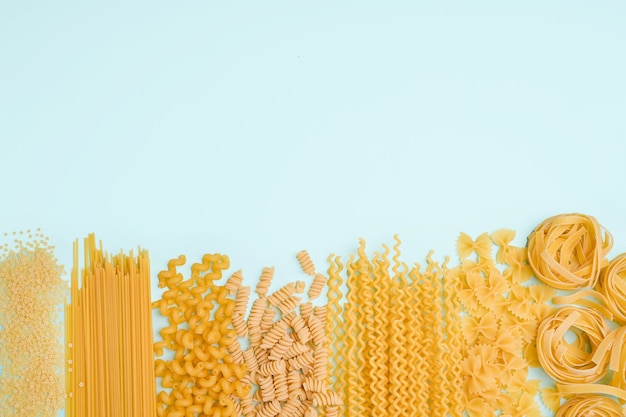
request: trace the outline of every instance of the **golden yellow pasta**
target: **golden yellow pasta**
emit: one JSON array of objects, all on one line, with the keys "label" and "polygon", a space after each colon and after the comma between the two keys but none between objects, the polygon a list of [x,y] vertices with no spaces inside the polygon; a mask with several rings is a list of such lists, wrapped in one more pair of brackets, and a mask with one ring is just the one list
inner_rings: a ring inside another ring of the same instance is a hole
[{"label": "golden yellow pasta", "polygon": [[[216,285],[216,281],[221,278],[223,270],[229,267],[228,257],[218,254],[207,254],[202,257],[202,262],[193,264],[191,268],[191,277],[186,281],[176,268],[186,263],[183,256],[168,263],[168,270],[159,273],[160,286],[167,289],[153,306],[168,317],[169,326],[160,331],[163,341],[155,343],[155,351],[160,357],[164,348],[175,353],[171,359],[157,360],[155,367],[163,387],[173,389],[168,398],[165,391],[159,393],[156,410],[159,417],[186,416],[201,413],[208,416],[236,416],[247,408],[238,401],[248,396],[250,389],[246,374],[249,363],[247,351],[242,351],[236,333],[246,333],[246,322],[241,313],[235,313],[238,304],[228,296],[237,295],[241,289],[241,272],[237,271],[227,282],[229,287]],[[240,300],[239,309],[245,313],[246,307]],[[186,322],[189,329],[182,327]]]},{"label": "golden yellow pasta", "polygon": [[[607,370],[608,357],[604,355],[596,356],[597,350],[610,331],[602,316],[593,310],[585,308],[570,306],[566,306],[557,310],[555,314],[545,319],[539,326],[537,338],[537,348],[538,358],[544,370],[558,382],[567,383],[587,383],[596,382],[604,376]],[[565,336],[569,330],[577,336],[574,342],[566,341]]]},{"label": "golden yellow pasta", "polygon": [[[85,263],[81,272],[78,257],[78,240],[74,245],[74,263],[71,279],[72,297],[67,309],[69,313],[68,328],[68,356],[72,362],[72,369],[67,370],[68,389],[66,416],[155,416],[157,400],[155,382],[155,368],[159,370],[167,383],[177,390],[184,390],[179,385],[180,373],[184,373],[184,359],[175,368],[166,362],[153,363],[152,342],[152,320],[150,312],[150,273],[148,252],[140,249],[136,258],[132,251],[127,256],[123,253],[113,256],[96,247],[95,235],[91,234],[84,240]],[[189,342],[188,332],[177,332],[171,328],[164,332],[167,344]],[[174,403],[179,400],[174,401],[162,395],[163,403]],[[173,283],[177,278],[174,274],[167,277]],[[200,372],[195,367],[192,372]],[[176,295],[168,294],[173,299]]]},{"label": "golden yellow pasta", "polygon": [[[0,253],[0,415],[9,417],[26,416],[56,417],[63,404],[64,393],[63,376],[65,372],[72,373],[75,366],[71,356],[64,358],[63,339],[63,325],[58,313],[67,296],[68,288],[62,277],[64,270],[55,257],[54,248],[47,237],[38,230],[13,232],[14,247],[4,244]],[[66,311],[66,320],[71,322],[71,313],[68,305]],[[66,330],[66,345],[72,334]]]},{"label": "golden yellow pasta", "polygon": [[624,417],[624,412],[617,402],[611,399],[602,395],[588,394],[580,394],[573,397],[560,407],[555,417],[577,417],[581,416],[596,417]]},{"label": "golden yellow pasta", "polygon": [[614,319],[622,325],[626,325],[626,252],[614,258],[602,271],[597,286],[597,290],[604,296],[608,307],[614,315]]},{"label": "golden yellow pasta", "polygon": [[610,250],[613,244],[612,236],[606,231],[602,227],[594,217],[582,214],[573,213],[554,216],[547,219],[538,226],[531,234],[528,239],[528,260],[537,277],[545,283],[557,289],[572,290],[587,286],[594,287],[601,269],[606,263],[606,255]]}]

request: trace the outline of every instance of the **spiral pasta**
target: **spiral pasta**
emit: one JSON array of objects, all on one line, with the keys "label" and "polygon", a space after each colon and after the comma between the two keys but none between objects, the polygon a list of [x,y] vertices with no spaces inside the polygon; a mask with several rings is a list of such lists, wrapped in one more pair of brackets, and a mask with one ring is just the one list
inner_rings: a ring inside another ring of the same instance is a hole
[{"label": "spiral pasta", "polygon": [[316,274],[314,265],[311,259],[309,253],[305,250],[301,250],[296,255],[297,259],[299,262],[303,272],[311,276],[315,276]]},{"label": "spiral pasta", "polygon": [[528,239],[528,261],[537,277],[545,283],[557,289],[571,290],[588,286],[593,287],[597,281],[601,267],[607,263],[605,257],[613,245],[612,235],[605,231],[595,218],[587,215],[574,213],[560,215],[548,218],[535,228]]},{"label": "spiral pasta", "polygon": [[312,283],[308,291],[308,296],[310,300],[315,299],[320,296],[326,284],[327,280],[326,276],[320,273],[316,274]]}]

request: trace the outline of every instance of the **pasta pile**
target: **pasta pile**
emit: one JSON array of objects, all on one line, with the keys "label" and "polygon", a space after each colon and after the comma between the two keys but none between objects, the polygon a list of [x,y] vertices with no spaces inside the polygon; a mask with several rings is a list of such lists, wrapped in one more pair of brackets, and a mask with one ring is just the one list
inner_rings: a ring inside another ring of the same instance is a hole
[{"label": "pasta pile", "polygon": [[222,277],[222,271],[229,267],[228,256],[217,254],[205,254],[201,263],[194,263],[191,267],[191,276],[187,279],[176,269],[187,262],[183,255],[169,261],[167,269],[158,274],[160,288],[167,288],[160,300],[155,301],[152,306],[159,309],[160,313],[168,318],[169,326],[159,330],[163,340],[154,343],[154,350],[158,356],[163,356],[166,351],[173,353],[173,359],[157,359],[155,363],[156,376],[161,378],[161,385],[167,389],[159,392],[156,406],[158,417],[180,417],[193,415],[224,417],[240,415],[239,399],[246,396],[250,389],[249,383],[245,382],[246,366],[237,358],[241,357],[235,330],[231,328],[235,302],[228,298],[228,287],[214,284]]},{"label": "pasta pile", "polygon": [[66,417],[131,417],[156,415],[156,385],[152,355],[152,323],[150,303],[150,276],[149,257],[147,251],[139,249],[136,258],[132,251],[127,255],[121,252],[113,256],[96,247],[95,235],[91,234],[84,240],[84,267],[80,273],[78,240],[74,245],[74,259],[71,277],[71,303],[66,304],[66,389],[67,393]]},{"label": "pasta pile", "polygon": [[429,255],[426,268],[422,271],[417,263],[411,269],[399,260],[400,241],[396,235],[392,260],[389,259],[389,248],[385,246],[370,259],[365,252],[365,241],[361,240],[356,256],[351,255],[345,265],[346,301],[344,305],[340,304],[343,265],[340,258],[331,255],[329,273],[330,278],[328,319],[337,329],[331,333],[331,362],[333,366],[332,385],[337,391],[342,392],[345,399],[344,416],[399,416],[462,415],[464,408],[463,385],[461,364],[463,344],[458,318],[460,307],[456,297],[459,287],[458,277],[446,273],[447,267],[434,262]]},{"label": "pasta pile", "polygon": [[[470,416],[493,415],[497,412],[507,415],[524,415],[528,417],[539,417],[542,413],[534,398],[538,391],[540,380],[528,380],[529,366],[538,366],[536,360],[535,341],[539,322],[553,311],[553,307],[545,303],[553,297],[555,291],[541,284],[531,284],[532,271],[529,265],[526,248],[511,245],[516,232],[506,229],[501,229],[489,235],[485,233],[474,239],[462,232],[457,242],[457,248],[461,262],[460,266],[452,269],[451,273],[458,276],[462,284],[459,298],[467,315],[462,318],[463,333],[466,343],[466,349],[462,363],[468,412]],[[495,258],[491,255],[495,246],[497,250]]]},{"label": "pasta pile", "polygon": [[34,232],[30,230],[14,235],[15,246],[11,249],[7,243],[1,247],[0,258],[0,408],[2,416],[25,416],[56,417],[63,404],[64,392],[63,379],[64,369],[63,344],[63,326],[60,315],[68,287],[61,278],[63,270],[54,255],[54,246],[49,245],[48,240],[38,229]]},{"label": "pasta pile", "polygon": [[[328,388],[328,356],[325,324],[327,315],[325,306],[314,306],[311,301],[320,295],[328,279],[317,272],[307,252],[302,250],[297,256],[305,272],[314,277],[307,291],[309,301],[303,302],[301,295],[306,291],[306,284],[302,281],[288,284],[271,293],[269,291],[274,274],[274,268],[264,268],[256,287],[257,298],[247,314],[252,288],[244,285],[241,271],[234,272],[221,287],[214,283],[230,265],[225,255],[204,255],[203,263],[192,266],[192,279],[185,281],[175,268],[185,262],[183,257],[169,262],[169,269],[159,275],[160,285],[168,288],[161,299],[153,305],[169,318],[170,326],[160,331],[164,341],[154,344],[158,355],[164,347],[175,352],[175,359],[168,361],[156,360],[157,375],[162,377],[162,387],[173,389],[169,395],[164,391],[159,394],[159,416],[200,416],[293,417],[313,416],[316,411],[325,412],[327,417],[337,416],[342,402],[341,396]],[[209,271],[203,277],[193,270]]]},{"label": "pasta pile", "polygon": [[[529,238],[529,261],[538,278],[555,288],[571,291],[552,300],[559,308],[541,323],[538,330],[537,345],[538,359],[547,374],[556,381],[556,389],[544,389],[544,402],[560,416],[581,415],[624,416],[623,411],[613,397],[626,404],[626,333],[624,307],[626,283],[625,254],[619,255],[610,262],[605,258],[613,243],[612,235],[602,228],[595,218],[581,214],[566,214],[549,218],[537,227]],[[565,404],[561,405],[563,398],[570,398]]]}]

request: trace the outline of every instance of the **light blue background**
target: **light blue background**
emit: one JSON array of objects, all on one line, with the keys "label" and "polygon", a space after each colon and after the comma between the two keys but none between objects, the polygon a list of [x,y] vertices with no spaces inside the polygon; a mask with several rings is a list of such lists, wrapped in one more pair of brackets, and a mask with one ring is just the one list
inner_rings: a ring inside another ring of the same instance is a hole
[{"label": "light blue background", "polygon": [[194,262],[204,252],[225,252],[251,282],[265,265],[275,265],[281,281],[301,277],[293,254],[306,247],[320,266],[331,251],[346,255],[362,235],[374,249],[398,232],[404,240],[405,261],[421,260],[431,247],[438,255],[453,254],[455,239],[461,229],[473,235],[505,226],[519,230],[519,244],[539,221],[553,214],[576,211],[595,215],[616,237],[614,254],[626,250],[625,180],[626,141],[626,4],[622,1],[454,1],[426,2],[316,1],[216,2],[204,1],[107,2],[29,1],[0,3],[0,124],[1,230],[10,231],[41,226],[57,245],[60,261],[70,266],[72,240],[94,231],[109,249],[148,247],[155,272],[181,252]]}]

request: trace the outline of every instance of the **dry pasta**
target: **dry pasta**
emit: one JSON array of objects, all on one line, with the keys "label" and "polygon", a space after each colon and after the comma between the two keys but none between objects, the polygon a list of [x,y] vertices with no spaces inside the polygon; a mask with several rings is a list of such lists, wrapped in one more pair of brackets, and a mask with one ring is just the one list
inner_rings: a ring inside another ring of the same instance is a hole
[{"label": "dry pasta", "polygon": [[[0,247],[0,409],[3,416],[32,416],[55,417],[62,407],[65,390],[63,384],[64,370],[73,371],[74,365],[71,357],[63,358],[63,325],[60,319],[59,311],[67,295],[67,286],[61,278],[64,272],[55,257],[54,248],[46,237],[37,229],[11,233],[15,244],[13,248],[7,243]],[[71,320],[66,310],[66,320]]]},{"label": "dry pasta", "polygon": [[296,254],[296,256],[299,262],[303,272],[311,276],[315,276],[316,275],[315,271],[315,267],[311,259],[309,254],[306,250],[302,250]]},{"label": "dry pasta", "polygon": [[555,417],[571,417],[586,416],[609,417],[623,417],[624,413],[621,407],[613,400],[604,396],[592,394],[580,394],[573,397],[560,407]]},{"label": "dry pasta", "polygon": [[[72,369],[66,369],[67,393],[66,416],[155,416],[157,400],[155,382],[155,367],[174,379],[179,368],[167,368],[167,364],[160,362],[153,364],[152,341],[152,320],[150,312],[150,274],[148,252],[140,249],[137,255],[120,253],[114,256],[103,252],[102,244],[97,248],[94,234],[90,234],[84,241],[85,263],[81,272],[78,257],[78,240],[74,245],[74,264],[71,277],[71,302],[66,308],[69,318],[66,322],[68,339],[67,356],[72,362]],[[169,332],[167,339],[172,342],[178,337],[182,339],[183,335]],[[170,397],[162,396],[163,401],[174,402]]]},{"label": "dry pasta", "polygon": [[559,289],[572,290],[588,286],[594,286],[598,278],[601,269],[606,263],[605,257],[611,248],[613,243],[612,235],[605,231],[594,217],[576,213],[555,216],[547,219],[538,226],[528,238],[528,260],[537,277],[545,283]]},{"label": "dry pasta", "polygon": [[614,315],[614,319],[622,325],[626,325],[626,253],[622,253],[610,261],[606,268],[602,270],[597,286],[597,290],[604,296],[607,306]]},{"label": "dry pasta", "polygon": [[[167,289],[159,300],[152,305],[168,318],[169,326],[160,330],[163,340],[154,345],[157,356],[163,355],[164,348],[174,353],[172,359],[157,360],[155,367],[163,388],[172,390],[168,397],[165,390],[159,393],[156,410],[158,417],[170,417],[194,415],[201,413],[208,416],[234,416],[250,411],[245,404],[238,401],[248,396],[251,388],[245,373],[259,365],[250,362],[249,350],[242,351],[236,333],[245,333],[246,323],[241,313],[235,314],[236,301],[228,297],[238,294],[241,289],[240,270],[233,274],[227,282],[229,288],[215,284],[230,265],[227,255],[207,254],[202,257],[202,262],[191,265],[191,277],[186,280],[176,268],[185,264],[185,256],[169,261],[167,270],[159,272],[159,285]],[[182,327],[186,322],[189,328]]]}]

